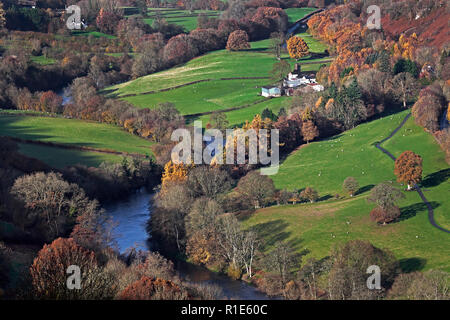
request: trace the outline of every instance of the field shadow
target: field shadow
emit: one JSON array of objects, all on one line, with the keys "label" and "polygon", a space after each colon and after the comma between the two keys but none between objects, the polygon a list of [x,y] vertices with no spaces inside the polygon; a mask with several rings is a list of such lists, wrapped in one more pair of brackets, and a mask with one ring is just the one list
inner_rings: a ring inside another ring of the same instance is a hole
[{"label": "field shadow", "polygon": [[425,177],[421,184],[424,188],[426,188],[438,186],[442,183],[446,181],[450,178],[450,168],[447,168],[431,174]]},{"label": "field shadow", "polygon": [[317,200],[318,202],[325,201],[329,200],[329,199],[333,198],[332,195],[328,194],[326,195],[321,197]]},{"label": "field shadow", "polygon": [[288,223],[280,219],[272,221],[259,224],[252,227],[251,230],[255,231],[259,236],[261,238],[265,239],[263,246],[265,248],[269,247],[275,244],[275,243],[284,241],[289,237],[291,233],[284,230],[290,225]]},{"label": "field shadow", "polygon": [[425,267],[427,260],[423,258],[413,257],[415,258],[408,258],[400,259],[399,262],[402,273],[409,273],[417,271],[420,271]]},{"label": "field shadow", "polygon": [[[428,208],[426,204],[422,202],[405,207],[401,208],[401,214],[398,220],[398,221],[402,221],[415,217],[419,212],[423,211],[427,212]],[[429,203],[434,210],[435,209],[441,205],[437,202],[434,201]]]},{"label": "field shadow", "polygon": [[360,188],[355,194],[355,196],[358,195],[362,194],[369,191],[376,186],[372,184],[371,184]]}]

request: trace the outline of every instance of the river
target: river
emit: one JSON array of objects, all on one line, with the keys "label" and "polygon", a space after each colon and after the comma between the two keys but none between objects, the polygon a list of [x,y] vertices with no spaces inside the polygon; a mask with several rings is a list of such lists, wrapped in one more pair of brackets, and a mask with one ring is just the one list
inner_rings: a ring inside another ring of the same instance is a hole
[{"label": "river", "polygon": [[[152,195],[144,191],[140,191],[130,196],[128,199],[109,204],[104,207],[105,211],[109,215],[116,225],[115,230],[117,244],[121,252],[125,252],[127,248],[134,246],[143,250],[149,250],[149,236],[146,230],[146,224],[151,214],[150,203]],[[236,281],[224,275],[215,273],[205,268],[182,261],[174,261],[176,268],[180,274],[185,280],[197,283],[213,284],[220,287],[223,293],[223,299],[262,300],[267,300],[269,297],[256,289],[256,288],[242,281]]]}]

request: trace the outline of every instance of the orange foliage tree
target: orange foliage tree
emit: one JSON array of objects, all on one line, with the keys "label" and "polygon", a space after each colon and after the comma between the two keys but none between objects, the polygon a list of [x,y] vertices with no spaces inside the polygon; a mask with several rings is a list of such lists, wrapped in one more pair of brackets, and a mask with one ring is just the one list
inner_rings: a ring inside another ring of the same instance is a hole
[{"label": "orange foliage tree", "polygon": [[304,138],[304,139],[309,145],[309,142],[313,140],[317,137],[319,136],[319,131],[317,127],[314,123],[314,122],[310,120],[305,122],[304,122],[302,126],[302,134]]},{"label": "orange foliage tree", "polygon": [[181,288],[173,282],[171,281],[143,276],[141,279],[131,284],[122,291],[119,296],[119,299],[124,300],[183,300],[187,298],[187,294],[181,290]]},{"label": "orange foliage tree", "polygon": [[[97,265],[97,261],[93,252],[86,249],[80,246],[72,239],[58,238],[48,245],[45,245],[39,252],[30,269],[32,284],[36,297],[43,299],[93,299],[106,298],[113,296],[107,292],[113,289],[112,283],[102,282],[100,270]],[[79,267],[81,271],[81,289],[77,290],[69,290],[67,286],[68,276],[67,271],[68,267],[73,265]]]},{"label": "orange foliage tree", "polygon": [[234,31],[230,34],[226,45],[226,49],[232,51],[236,51],[248,49],[250,48],[250,46],[248,42],[249,40],[248,34],[245,31],[241,30],[237,30],[235,31]]},{"label": "orange foliage tree", "polygon": [[287,40],[287,47],[290,57],[295,59],[299,59],[308,55],[309,55],[309,48],[307,44],[302,38],[297,36],[293,36]]},{"label": "orange foliage tree", "polygon": [[396,159],[395,164],[395,168],[394,172],[397,177],[398,182],[402,182],[408,184],[408,190],[411,190],[413,185],[419,183],[422,179],[422,170],[423,172],[422,163],[422,158],[418,155],[411,151],[405,151]]}]

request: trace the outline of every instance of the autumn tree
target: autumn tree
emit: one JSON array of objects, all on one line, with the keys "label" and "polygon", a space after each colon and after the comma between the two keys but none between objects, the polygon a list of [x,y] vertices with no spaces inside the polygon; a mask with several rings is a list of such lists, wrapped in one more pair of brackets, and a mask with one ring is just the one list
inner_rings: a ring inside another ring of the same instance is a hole
[{"label": "autumn tree", "polygon": [[229,35],[228,40],[226,45],[226,49],[230,51],[237,51],[241,50],[250,49],[250,46],[248,42],[249,40],[248,34],[245,31],[241,30],[238,30],[234,31]]},{"label": "autumn tree", "polygon": [[287,47],[290,57],[295,59],[297,60],[301,58],[309,55],[309,48],[307,44],[302,38],[297,36],[293,36],[287,40]]},{"label": "autumn tree", "polygon": [[101,8],[98,15],[96,19],[96,24],[100,31],[109,34],[114,34],[115,30],[118,25],[120,20],[121,20],[121,16],[117,13],[112,11],[109,11],[104,8]]},{"label": "autumn tree", "polygon": [[175,65],[189,60],[196,56],[199,52],[198,48],[191,37],[185,34],[180,34],[169,39],[163,50],[164,59],[168,64]]},{"label": "autumn tree", "polygon": [[3,3],[1,1],[0,4],[0,29],[4,28],[6,24],[6,15],[5,11],[3,7]]},{"label": "autumn tree", "polygon": [[310,187],[306,187],[300,194],[300,197],[303,199],[308,200],[312,203],[314,203],[319,197],[319,195],[317,191]]},{"label": "autumn tree", "polygon": [[58,113],[61,111],[62,103],[62,97],[61,97],[52,91],[48,91],[41,94],[40,100],[41,110],[47,112]]},{"label": "autumn tree", "polygon": [[408,191],[412,189],[415,184],[419,183],[422,179],[422,174],[423,170],[422,165],[422,158],[418,155],[411,151],[405,151],[396,159],[394,172],[397,177],[398,182],[405,183],[407,184]]},{"label": "autumn tree", "polygon": [[372,210],[370,214],[372,220],[378,223],[386,224],[395,220],[401,215],[400,210],[396,204],[397,201],[405,197],[403,193],[398,189],[394,187],[391,183],[383,182],[374,187],[371,191],[368,201],[369,202],[377,204],[377,207]]},{"label": "autumn tree", "polygon": [[188,167],[182,163],[175,163],[171,161],[169,161],[169,162],[165,164],[162,179],[162,190],[164,190],[164,187],[171,184],[186,181],[188,172]]},{"label": "autumn tree", "polygon": [[238,184],[237,191],[248,200],[252,202],[256,208],[263,207],[271,200],[275,193],[275,189],[273,181],[268,176],[262,175],[257,171],[252,171],[240,180]]},{"label": "autumn tree", "polygon": [[353,177],[349,177],[345,179],[343,183],[343,190],[350,194],[351,197],[353,197],[355,193],[359,190],[359,184],[357,180]]},{"label": "autumn tree", "polygon": [[144,276],[139,280],[131,284],[126,288],[119,294],[119,299],[124,300],[184,300],[188,298],[187,292],[181,288],[176,284],[172,281]]},{"label": "autumn tree", "polygon": [[[332,249],[331,258],[333,262],[329,275],[329,286],[328,291],[330,300],[369,300],[378,298],[390,287],[399,271],[399,265],[394,255],[389,251],[380,249],[374,246],[368,241],[357,240],[353,240]],[[368,276],[367,272],[368,266],[377,265],[381,271],[381,284],[382,290],[368,290],[367,281]]]},{"label": "autumn tree", "polygon": [[[73,239],[58,238],[50,244],[46,244],[39,252],[30,269],[30,273],[35,296],[41,299],[63,300],[84,299],[111,299],[114,295],[114,280],[108,275],[102,271],[98,264],[95,256],[93,252],[85,249],[77,244]],[[81,274],[81,288],[76,290],[69,290],[67,285],[68,279],[68,268],[71,266],[76,266],[80,268]]]},{"label": "autumn tree", "polygon": [[303,140],[304,139],[309,145],[309,142],[313,140],[319,136],[319,131],[317,127],[312,120],[310,120],[303,122],[302,129]]}]

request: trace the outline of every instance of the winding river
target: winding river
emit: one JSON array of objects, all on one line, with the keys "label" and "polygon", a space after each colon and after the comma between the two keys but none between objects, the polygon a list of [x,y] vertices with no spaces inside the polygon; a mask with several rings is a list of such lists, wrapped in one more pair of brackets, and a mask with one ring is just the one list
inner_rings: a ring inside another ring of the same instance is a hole
[{"label": "winding river", "polygon": [[[150,203],[152,195],[144,191],[141,191],[134,194],[127,199],[114,203],[105,206],[106,213],[111,217],[115,224],[116,241],[121,252],[133,246],[145,250],[149,249],[148,235],[146,229],[146,224],[151,214]],[[212,272],[205,268],[182,261],[174,261],[176,268],[181,275],[185,280],[200,283],[213,284],[221,288],[223,293],[223,299],[263,300],[270,298],[252,286],[242,281],[235,281],[226,276]]]}]

